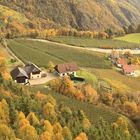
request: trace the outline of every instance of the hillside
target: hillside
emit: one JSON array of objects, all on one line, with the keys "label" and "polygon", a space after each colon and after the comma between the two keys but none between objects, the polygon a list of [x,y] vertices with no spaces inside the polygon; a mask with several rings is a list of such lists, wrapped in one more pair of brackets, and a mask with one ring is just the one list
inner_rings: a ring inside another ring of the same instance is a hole
[{"label": "hillside", "polygon": [[[103,139],[104,135],[102,134],[106,134],[108,139],[118,140],[119,135],[120,140],[124,140],[124,137],[129,137],[136,140],[139,140],[140,136],[136,129],[134,124],[129,118],[124,116],[112,109],[108,106],[100,104],[96,105],[94,104],[96,100],[95,98],[91,98],[91,103],[88,101],[82,101],[73,97],[68,97],[67,95],[63,95],[63,93],[59,93],[54,90],[40,86],[33,87],[20,85],[13,82],[5,76],[5,69],[7,72],[7,66],[9,66],[11,56],[9,57],[10,54],[4,55],[4,53],[1,49],[0,54],[0,64],[5,64],[0,66],[1,73],[0,74],[0,124],[0,140],[36,140],[93,140],[93,138],[98,139]],[[98,95],[96,92],[94,96]],[[92,103],[93,99],[95,101]],[[66,82],[70,82],[69,80]]]},{"label": "hillside", "polygon": [[107,28],[111,28],[119,30],[121,26],[127,26],[133,23],[137,24],[140,20],[140,5],[138,1],[139,0],[124,0],[120,1],[116,0],[103,0],[105,1],[99,0],[82,0],[82,2],[79,0],[66,0],[68,1],[62,0],[57,1],[47,0],[40,0],[42,1],[34,0],[29,0],[31,1],[23,0],[17,0],[19,1],[11,0],[1,0],[0,4],[3,5],[7,6],[21,13],[25,14],[27,18],[32,19],[33,19],[34,22],[37,18],[41,22],[40,26],[45,27],[57,27],[64,26],[76,28],[81,29],[90,29],[103,30]]}]

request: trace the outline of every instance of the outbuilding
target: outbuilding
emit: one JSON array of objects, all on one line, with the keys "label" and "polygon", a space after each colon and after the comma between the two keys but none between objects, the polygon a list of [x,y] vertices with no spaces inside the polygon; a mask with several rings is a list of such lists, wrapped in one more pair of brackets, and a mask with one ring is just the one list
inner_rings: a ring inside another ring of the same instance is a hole
[{"label": "outbuilding", "polygon": [[24,70],[25,69],[19,68],[21,67],[17,67],[11,71],[11,76],[13,80],[17,83],[21,83],[24,84],[28,83],[28,80],[29,78],[27,74]]}]

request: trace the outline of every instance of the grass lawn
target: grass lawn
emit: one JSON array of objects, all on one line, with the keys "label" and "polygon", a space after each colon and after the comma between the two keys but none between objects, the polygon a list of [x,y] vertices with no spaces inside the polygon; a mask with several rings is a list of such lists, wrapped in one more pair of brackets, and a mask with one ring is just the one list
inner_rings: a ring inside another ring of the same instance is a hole
[{"label": "grass lawn", "polygon": [[51,40],[57,42],[71,45],[83,47],[98,48],[102,46],[110,46],[116,48],[128,48],[140,46],[139,44],[125,42],[125,41],[118,40],[104,39],[95,39],[87,38],[71,37],[54,37],[49,40]]},{"label": "grass lawn", "polygon": [[116,70],[108,69],[104,70],[106,69],[89,69],[89,71],[95,75],[100,78],[106,78],[110,80],[113,80],[121,84],[120,86],[123,85],[127,85],[125,86],[131,89],[136,92],[136,91],[140,91],[140,77],[138,78],[129,77],[124,75],[123,75],[117,71]]},{"label": "grass lawn", "polygon": [[75,61],[81,67],[85,67],[104,68],[110,68],[110,62],[106,60],[104,54],[98,53],[82,50],[71,48],[64,47],[60,45],[54,45],[49,43],[43,42],[20,39],[16,39],[14,40],[8,40],[8,45],[9,47],[16,55],[18,57],[25,62],[29,62],[29,61],[34,63],[41,67],[47,67],[48,62],[51,61],[52,61],[57,64],[57,63],[61,63]]},{"label": "grass lawn", "polygon": [[135,33],[137,34],[129,34],[125,36],[117,38],[116,39],[121,41],[125,41],[129,42],[138,43],[140,44],[140,33]]}]

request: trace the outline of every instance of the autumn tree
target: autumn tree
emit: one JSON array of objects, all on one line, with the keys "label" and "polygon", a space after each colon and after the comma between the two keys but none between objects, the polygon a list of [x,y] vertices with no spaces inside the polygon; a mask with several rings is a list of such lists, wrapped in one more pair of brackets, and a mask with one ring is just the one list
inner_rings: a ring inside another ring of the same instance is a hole
[{"label": "autumn tree", "polygon": [[35,126],[40,124],[39,120],[38,119],[34,113],[32,112],[30,112],[27,117],[27,119],[30,123],[31,125]]},{"label": "autumn tree", "polygon": [[86,133],[83,132],[79,134],[74,140],[88,140],[88,138],[86,134]]},{"label": "autumn tree", "polygon": [[3,99],[0,103],[0,122],[6,124],[8,124],[10,120],[9,119],[9,107],[6,101],[6,100]]},{"label": "autumn tree", "polygon": [[91,85],[87,84],[85,86],[84,84],[82,91],[86,98],[86,99],[88,102],[96,104],[99,98],[99,94],[97,92]]},{"label": "autumn tree", "polygon": [[47,120],[44,121],[43,130],[49,132],[51,134],[53,134],[53,127],[49,121]]},{"label": "autumn tree", "polygon": [[43,106],[43,113],[44,115],[49,121],[54,122],[57,120],[55,109],[55,106],[48,102],[48,103]]},{"label": "autumn tree", "polygon": [[29,125],[25,125],[25,126],[20,128],[19,131],[19,138],[21,138],[23,140],[38,140],[38,136],[36,130],[33,126]]},{"label": "autumn tree", "polygon": [[113,103],[113,99],[114,101],[113,95],[110,93],[104,93],[101,97],[102,102],[106,104],[107,105],[111,106]]},{"label": "autumn tree", "polygon": [[132,117],[137,116],[138,112],[138,107],[136,103],[137,102],[132,101],[134,102],[126,101],[123,106],[124,106],[124,111],[126,114],[127,115],[130,117]]},{"label": "autumn tree", "polygon": [[108,38],[108,34],[104,32],[99,32],[98,37],[98,38],[103,39],[107,39]]},{"label": "autumn tree", "polygon": [[53,129],[54,135],[53,136],[53,140],[64,140],[63,134],[61,133],[63,133],[63,129],[60,123],[58,122],[54,124]]},{"label": "autumn tree", "polygon": [[0,126],[0,140],[15,140],[16,138],[14,133],[11,128],[10,128],[5,124],[1,123]]},{"label": "autumn tree", "polygon": [[50,73],[53,73],[54,71],[55,64],[51,61],[49,61],[48,65],[48,69]]},{"label": "autumn tree", "polygon": [[52,134],[47,131],[44,132],[40,135],[39,140],[52,140]]},{"label": "autumn tree", "polygon": [[65,140],[72,140],[72,135],[70,129],[68,127],[64,127],[63,130],[63,136]]}]

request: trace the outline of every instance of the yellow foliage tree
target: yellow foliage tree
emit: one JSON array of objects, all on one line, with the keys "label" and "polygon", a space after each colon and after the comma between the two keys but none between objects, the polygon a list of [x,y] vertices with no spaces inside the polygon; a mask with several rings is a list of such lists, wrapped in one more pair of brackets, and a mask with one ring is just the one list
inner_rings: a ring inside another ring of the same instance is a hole
[{"label": "yellow foliage tree", "polygon": [[82,124],[83,122],[83,126],[85,129],[89,129],[91,125],[90,121],[86,118],[84,118]]},{"label": "yellow foliage tree", "polygon": [[92,103],[97,103],[97,102],[99,98],[99,96],[97,92],[91,85],[87,84],[83,87],[82,93],[83,92],[87,100]]},{"label": "yellow foliage tree", "polygon": [[34,113],[32,112],[30,112],[27,117],[27,119],[30,123],[30,124],[34,126],[40,124],[39,120],[38,119]]},{"label": "yellow foliage tree", "polygon": [[39,140],[52,140],[52,134],[47,131],[44,132],[40,135]]},{"label": "yellow foliage tree", "polygon": [[53,133],[53,127],[49,121],[47,120],[45,120],[44,123],[43,129],[51,134]]},{"label": "yellow foliage tree", "polygon": [[6,101],[6,100],[3,99],[0,103],[0,122],[3,123],[8,124],[9,122],[9,107]]},{"label": "yellow foliage tree", "polygon": [[74,139],[77,140],[88,140],[88,138],[86,134],[82,132],[83,133],[81,133]]},{"label": "yellow foliage tree", "polygon": [[138,112],[138,107],[136,103],[137,102],[132,102],[126,101],[124,104],[124,110],[127,114],[129,116],[135,116]]},{"label": "yellow foliage tree", "polygon": [[19,129],[19,138],[21,138],[23,140],[38,140],[38,136],[36,130],[33,126],[29,125],[27,125]]},{"label": "yellow foliage tree", "polygon": [[0,140],[15,140],[16,138],[12,130],[6,125],[1,123],[0,126]]},{"label": "yellow foliage tree", "polygon": [[58,133],[62,133],[62,129],[63,131],[61,124],[58,122],[54,124],[53,129],[54,134]]},{"label": "yellow foliage tree", "polygon": [[56,115],[55,110],[54,104],[53,106],[51,103],[46,103],[48,104],[44,105],[43,109],[43,113],[45,116],[52,115],[52,116]]},{"label": "yellow foliage tree", "polygon": [[72,135],[70,129],[68,127],[64,127],[63,130],[63,135],[64,139],[68,140],[72,140]]}]

